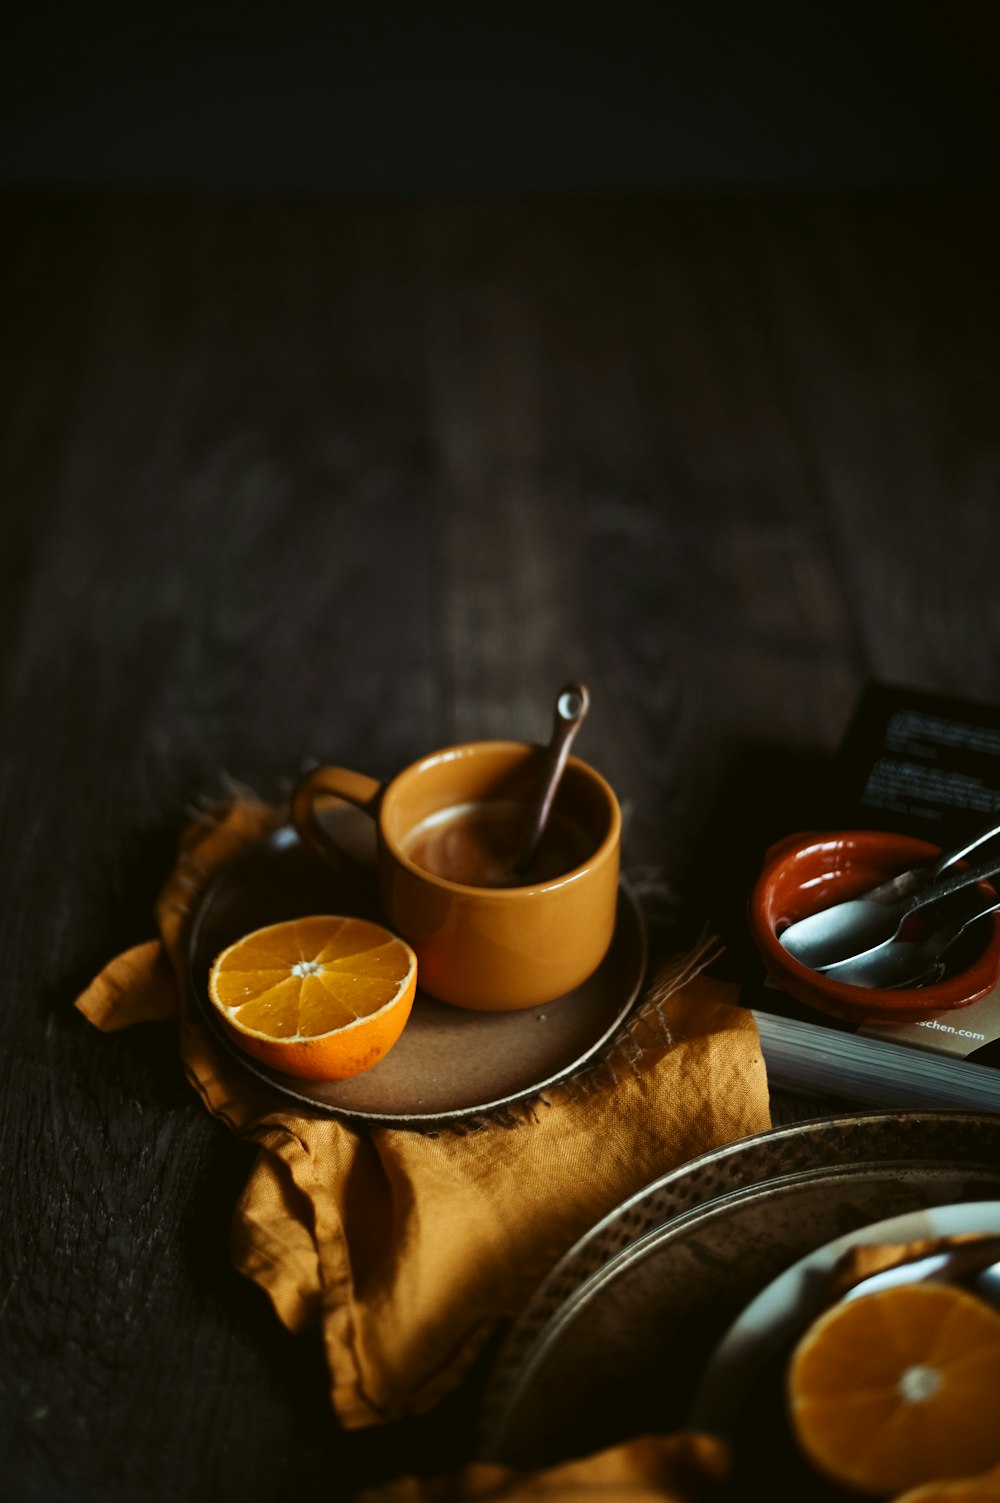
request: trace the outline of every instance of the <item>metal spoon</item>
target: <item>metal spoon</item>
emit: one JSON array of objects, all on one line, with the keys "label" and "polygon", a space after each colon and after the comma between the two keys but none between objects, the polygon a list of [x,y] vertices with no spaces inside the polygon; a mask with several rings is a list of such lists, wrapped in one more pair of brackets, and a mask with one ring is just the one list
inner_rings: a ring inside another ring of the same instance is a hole
[{"label": "metal spoon", "polygon": [[[860,953],[891,936],[910,907],[911,900],[932,888],[951,867],[1000,833],[1000,824],[994,822],[965,844],[925,865],[899,874],[860,897],[835,904],[790,925],[778,936],[783,947],[803,964],[817,970]],[[1000,869],[999,864],[983,876]]]},{"label": "metal spoon", "polygon": [[980,893],[980,903],[973,908],[963,908],[939,924],[920,941],[909,941],[892,937],[863,954],[821,968],[823,975],[859,988],[874,989],[914,986],[937,979],[944,969],[944,957],[947,951],[972,923],[1000,908],[1000,897],[985,900]]},{"label": "metal spoon", "polygon": [[546,760],[541,783],[529,811],[523,843],[514,866],[515,873],[522,874],[530,868],[546,826],[554,797],[563,772],[572,742],[589,708],[590,698],[588,691],[582,683],[570,682],[559,691],[556,702],[554,727],[546,752]]}]

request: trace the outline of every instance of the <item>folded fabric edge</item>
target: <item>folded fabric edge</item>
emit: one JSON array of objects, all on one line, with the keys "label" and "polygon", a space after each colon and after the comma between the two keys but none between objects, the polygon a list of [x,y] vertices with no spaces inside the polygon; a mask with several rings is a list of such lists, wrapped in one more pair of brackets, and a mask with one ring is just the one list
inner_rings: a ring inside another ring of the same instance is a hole
[{"label": "folded fabric edge", "polygon": [[175,976],[162,942],[157,939],[140,944],[120,954],[108,964],[77,998],[73,1006],[95,1026],[103,1032],[116,1031],[140,1022],[170,1021],[180,1014]]},{"label": "folded fabric edge", "polygon": [[731,1471],[731,1453],[726,1443],[715,1436],[687,1430],[668,1435],[645,1433],[593,1453],[531,1472],[494,1463],[474,1462],[452,1475],[424,1480],[411,1476],[362,1490],[353,1503],[487,1503],[523,1503],[548,1497],[562,1501],[593,1499],[666,1503],[687,1503],[718,1496]]},{"label": "folded fabric edge", "polygon": [[[352,1257],[336,1199],[317,1176],[313,1152],[288,1125],[273,1121],[243,1134],[259,1144],[258,1158],[234,1210],[231,1232],[231,1252],[235,1269],[258,1284],[268,1296],[280,1321],[294,1334],[320,1324],[331,1385],[331,1403],[345,1429],[367,1428],[427,1413],[451,1393],[472,1366],[503,1318],[481,1319],[452,1346],[420,1383],[382,1403],[365,1389],[365,1362],[358,1350]],[[341,1144],[359,1146],[355,1135],[336,1133]],[[326,1124],[334,1131],[340,1124]]]},{"label": "folded fabric edge", "polygon": [[318,1325],[322,1317],[322,1298],[320,1257],[312,1226],[312,1209],[306,1195],[300,1190],[282,1154],[268,1145],[262,1145],[243,1191],[235,1205],[231,1225],[230,1254],[236,1271],[258,1284],[269,1297],[279,1319],[294,1334]]},{"label": "folded fabric edge", "polygon": [[[483,1321],[466,1336],[431,1376],[396,1399],[394,1403],[380,1404],[371,1398],[362,1385],[357,1360],[347,1356],[350,1350],[350,1329],[346,1334],[332,1323],[328,1314],[324,1335],[328,1366],[332,1378],[331,1401],[338,1418],[346,1430],[365,1429],[423,1416],[453,1394],[471,1370],[491,1336],[501,1323],[500,1316],[488,1322]],[[342,1313],[346,1323],[347,1311],[342,1307]]]}]

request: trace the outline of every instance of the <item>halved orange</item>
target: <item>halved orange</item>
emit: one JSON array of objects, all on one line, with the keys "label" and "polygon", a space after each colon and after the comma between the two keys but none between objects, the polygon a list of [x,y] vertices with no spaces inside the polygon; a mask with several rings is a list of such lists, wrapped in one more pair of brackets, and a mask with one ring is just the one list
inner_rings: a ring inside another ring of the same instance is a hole
[{"label": "halved orange", "polygon": [[409,945],[381,925],[353,917],[316,916],[269,925],[244,936],[221,953],[211,967],[207,992],[227,1033],[246,1053],[280,1072],[316,1080],[345,1080],[376,1064],[397,1041],[410,1014],[416,988],[417,959]]},{"label": "halved orange", "polygon": [[965,1289],[952,1284],[902,1284],[835,1305],[810,1326],[793,1353],[786,1377],[791,1426],[805,1455],[817,1469],[835,1481],[865,1493],[892,1494],[936,1480],[972,1476],[1000,1463],[1000,1313]]}]

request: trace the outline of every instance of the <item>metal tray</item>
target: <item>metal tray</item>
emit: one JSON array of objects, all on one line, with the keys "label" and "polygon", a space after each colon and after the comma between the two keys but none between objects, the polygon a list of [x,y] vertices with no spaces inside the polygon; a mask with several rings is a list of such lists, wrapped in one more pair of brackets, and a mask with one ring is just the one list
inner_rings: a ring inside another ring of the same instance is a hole
[{"label": "metal tray", "polygon": [[644,1431],[668,1432],[684,1426],[710,1354],[737,1315],[762,1288],[792,1263],[837,1236],[880,1219],[930,1206],[1000,1198],[1000,1116],[930,1111],[823,1117],[749,1138],[700,1157],[645,1188],[599,1223],[556,1266],[509,1333],[489,1380],[482,1411],[479,1455],[528,1470],[593,1451]]}]

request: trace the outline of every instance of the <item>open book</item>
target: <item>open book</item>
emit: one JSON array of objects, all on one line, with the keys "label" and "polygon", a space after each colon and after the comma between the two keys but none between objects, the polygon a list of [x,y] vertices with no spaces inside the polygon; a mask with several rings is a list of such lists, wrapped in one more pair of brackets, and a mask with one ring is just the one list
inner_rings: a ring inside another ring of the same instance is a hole
[{"label": "open book", "polygon": [[[948,849],[977,832],[1000,808],[1000,708],[875,683],[866,688],[830,772],[832,793],[815,828],[880,828],[918,836]],[[855,1026],[817,1012],[785,994],[751,963],[741,1000],[754,1011],[771,1082],[775,1087],[807,1094],[828,1094],[870,1105],[1000,1110],[1000,986],[980,1001],[927,1022],[897,1026]]]}]

